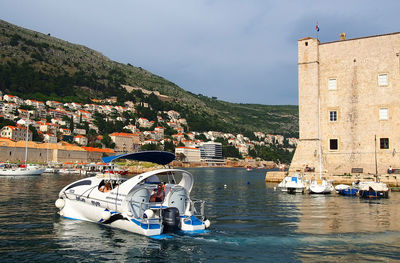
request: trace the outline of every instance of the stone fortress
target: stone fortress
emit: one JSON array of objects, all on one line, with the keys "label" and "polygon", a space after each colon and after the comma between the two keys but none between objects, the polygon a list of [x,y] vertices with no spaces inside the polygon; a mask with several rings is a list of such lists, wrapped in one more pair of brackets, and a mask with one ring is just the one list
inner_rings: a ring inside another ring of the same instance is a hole
[{"label": "stone fortress", "polygon": [[[290,173],[304,171],[307,164],[317,175],[320,170],[320,151],[322,155],[322,172],[324,176],[340,175],[353,173],[366,174],[376,174],[376,167],[379,174],[386,174],[389,166],[400,170],[400,33],[395,33],[351,39],[346,39],[346,34],[342,33],[338,41],[323,43],[314,38],[303,38],[298,41],[298,77],[299,99],[299,142],[289,170]],[[321,152],[320,150],[319,137],[321,141]]]}]

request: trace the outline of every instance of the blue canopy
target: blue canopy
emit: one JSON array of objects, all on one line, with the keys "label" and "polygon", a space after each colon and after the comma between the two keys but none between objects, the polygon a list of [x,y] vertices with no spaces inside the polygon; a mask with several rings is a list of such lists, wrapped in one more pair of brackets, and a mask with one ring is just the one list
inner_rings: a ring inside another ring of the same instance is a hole
[{"label": "blue canopy", "polygon": [[111,162],[116,159],[125,159],[132,160],[149,162],[158,164],[163,165],[165,165],[171,162],[175,159],[175,155],[173,153],[162,151],[144,151],[140,152],[137,152],[118,155],[105,157],[102,158],[103,162],[107,163]]}]

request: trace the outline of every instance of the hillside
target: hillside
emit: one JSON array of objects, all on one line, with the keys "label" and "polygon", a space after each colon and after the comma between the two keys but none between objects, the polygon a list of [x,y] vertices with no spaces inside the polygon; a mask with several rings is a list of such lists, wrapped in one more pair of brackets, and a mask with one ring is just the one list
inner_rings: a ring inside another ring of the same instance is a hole
[{"label": "hillside", "polygon": [[238,104],[226,102],[200,95],[196,95],[186,91],[169,81],[139,67],[119,63],[111,60],[102,54],[86,47],[55,38],[51,36],[19,27],[0,20],[0,90],[25,98],[33,98],[41,100],[51,99],[66,102],[75,101],[88,102],[90,98],[102,98],[113,96],[124,98],[131,96],[120,86],[124,84],[159,92],[174,99],[172,105],[177,105],[193,130],[205,129],[229,132],[240,132],[259,131],[291,135],[296,135],[298,131],[298,106],[273,106],[250,104]]}]

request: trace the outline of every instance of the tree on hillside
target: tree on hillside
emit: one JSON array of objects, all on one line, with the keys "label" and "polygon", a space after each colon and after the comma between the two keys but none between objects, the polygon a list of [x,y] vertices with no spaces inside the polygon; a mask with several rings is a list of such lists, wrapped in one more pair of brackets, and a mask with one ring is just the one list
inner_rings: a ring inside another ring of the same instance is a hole
[{"label": "tree on hillside", "polygon": [[151,144],[145,144],[140,147],[140,149],[144,151],[153,150],[161,150],[161,149],[160,145],[149,143]]},{"label": "tree on hillside", "polygon": [[171,141],[164,141],[164,151],[169,151],[167,152],[175,153],[175,146],[173,142]]},{"label": "tree on hillside", "polygon": [[186,159],[186,155],[184,153],[181,153],[177,154],[176,158],[177,156],[177,160],[181,161],[185,161]]},{"label": "tree on hillside", "polygon": [[16,126],[16,122],[15,122],[11,120],[6,119],[2,117],[0,117],[0,129],[4,127],[5,126]]},{"label": "tree on hillside", "polygon": [[225,157],[231,157],[235,158],[242,159],[242,156],[239,151],[235,146],[231,145],[224,145],[222,148],[224,158]]},{"label": "tree on hillside", "polygon": [[105,145],[105,147],[113,149],[115,148],[115,144],[112,140],[110,136],[108,134],[104,134],[102,139],[101,142],[101,143]]},{"label": "tree on hillside", "polygon": [[32,133],[32,139],[33,141],[37,141],[38,142],[43,141],[43,137],[39,134],[34,126],[30,125],[29,124],[29,129]]}]

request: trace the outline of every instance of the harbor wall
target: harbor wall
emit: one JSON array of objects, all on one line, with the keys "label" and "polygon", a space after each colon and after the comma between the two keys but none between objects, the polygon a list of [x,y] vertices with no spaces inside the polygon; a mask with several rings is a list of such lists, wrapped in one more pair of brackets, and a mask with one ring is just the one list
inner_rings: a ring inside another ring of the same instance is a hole
[{"label": "harbor wall", "polygon": [[[101,161],[103,154],[100,152],[89,152],[82,150],[70,150],[56,149],[34,148],[28,148],[28,156],[27,161],[36,163],[55,162],[97,162]],[[14,147],[0,146],[0,160],[6,162],[24,162],[25,158],[25,147]]]}]

